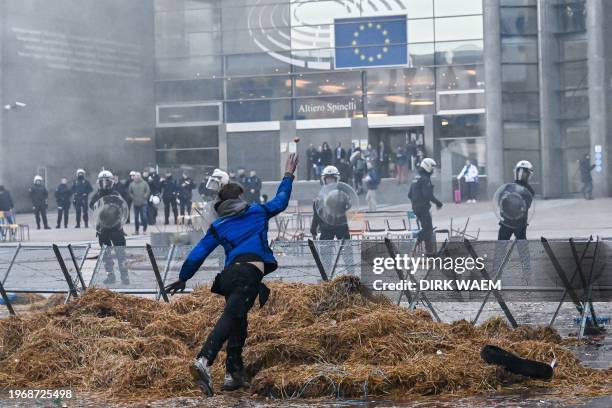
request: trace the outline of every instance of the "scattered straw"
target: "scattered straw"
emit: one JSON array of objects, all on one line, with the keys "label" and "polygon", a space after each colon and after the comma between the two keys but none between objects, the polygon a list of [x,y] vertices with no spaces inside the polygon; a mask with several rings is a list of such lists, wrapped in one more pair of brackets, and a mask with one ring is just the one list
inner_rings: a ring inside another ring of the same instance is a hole
[{"label": "scattered straw", "polygon": [[[544,388],[555,394],[593,396],[610,394],[612,371],[583,368],[554,330],[527,326],[512,330],[499,318],[489,320],[476,328],[465,320],[449,324],[435,323],[424,311],[408,311],[364,291],[356,278],[343,277],[320,285],[270,283],[272,294],[265,308],[256,307],[250,314],[249,335],[244,356],[249,374],[253,376],[250,393],[281,398],[316,398],[334,396],[350,397],[377,396],[404,398],[408,395],[469,395],[493,392],[506,386],[495,367],[482,362],[478,353],[484,344],[494,344],[526,357],[549,363],[556,354],[558,363],[553,380],[547,382],[527,380],[510,386],[514,388]],[[117,400],[148,400],[168,397],[200,395],[189,376],[187,367],[222,311],[224,300],[201,286],[193,294],[173,298],[171,304],[94,289],[69,304],[20,317],[10,317],[0,321],[0,386],[12,388],[71,388]],[[220,388],[224,372],[222,352],[213,370],[216,389]]]}]

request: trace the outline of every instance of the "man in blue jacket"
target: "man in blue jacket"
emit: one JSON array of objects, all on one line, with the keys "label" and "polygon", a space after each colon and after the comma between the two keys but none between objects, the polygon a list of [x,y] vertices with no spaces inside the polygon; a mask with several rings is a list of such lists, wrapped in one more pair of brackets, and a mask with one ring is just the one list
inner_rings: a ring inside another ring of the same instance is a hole
[{"label": "man in blue jacket", "polygon": [[298,161],[296,154],[291,154],[286,162],[285,173],[274,198],[265,204],[250,204],[239,198],[244,191],[239,184],[231,182],[220,188],[215,209],[219,218],[212,223],[206,234],[188,256],[181,268],[179,280],[169,285],[166,290],[172,294],[185,289],[185,282],[195,274],[205,260],[219,244],[224,247],[225,253],[225,268],[216,276],[210,291],[225,296],[226,304],[222,314],[190,368],[191,374],[205,395],[212,396],[213,392],[210,368],[223,344],[227,341],[226,372],[223,389],[229,391],[248,386],[242,359],[242,351],[247,335],[247,315],[258,295],[260,307],[264,305],[269,295],[269,290],[261,281],[265,275],[277,269],[278,264],[268,244],[268,220],[287,209],[292,189],[293,177]]}]

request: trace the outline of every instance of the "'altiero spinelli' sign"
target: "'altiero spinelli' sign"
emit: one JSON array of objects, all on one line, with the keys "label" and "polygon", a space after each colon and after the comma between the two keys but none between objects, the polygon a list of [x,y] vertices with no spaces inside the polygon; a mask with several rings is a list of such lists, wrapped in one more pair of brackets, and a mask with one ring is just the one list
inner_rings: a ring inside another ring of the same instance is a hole
[{"label": "'altiero spinelli' sign", "polygon": [[351,100],[344,103],[319,101],[313,102],[298,102],[297,109],[298,114],[342,114],[347,113],[351,114],[357,112],[360,108],[355,100]]}]

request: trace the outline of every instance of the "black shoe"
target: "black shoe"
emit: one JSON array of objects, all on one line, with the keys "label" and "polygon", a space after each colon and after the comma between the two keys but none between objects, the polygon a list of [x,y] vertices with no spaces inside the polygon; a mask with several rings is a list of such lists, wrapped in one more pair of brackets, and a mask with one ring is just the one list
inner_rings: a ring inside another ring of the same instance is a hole
[{"label": "black shoe", "polygon": [[486,363],[504,366],[509,372],[532,378],[547,380],[551,379],[553,375],[553,369],[550,365],[540,362],[519,357],[514,354],[495,346],[487,345],[481,349],[481,357]]},{"label": "black shoe", "polygon": [[57,224],[56,229],[60,229],[61,227],[62,226],[58,225]]},{"label": "black shoe", "polygon": [[40,230],[42,228],[39,226],[37,226],[37,230]]},{"label": "black shoe", "polygon": [[80,225],[78,224],[74,227],[77,229],[81,228],[80,227]]},{"label": "black shoe", "polygon": [[63,227],[66,229],[68,229],[68,225],[67,224]]},{"label": "black shoe", "polygon": [[194,361],[190,366],[190,374],[205,396],[213,396],[214,394],[212,386],[212,380],[210,368],[207,364],[207,360],[203,358]]},{"label": "black shoe", "polygon": [[234,391],[240,388],[250,388],[250,383],[246,379],[243,373],[233,373],[227,372],[225,376],[224,381],[222,388],[225,391]]},{"label": "black shoe", "polygon": [[109,285],[109,284],[113,284],[116,282],[116,278],[114,274],[112,273],[108,273],[107,276],[103,282],[104,284]]},{"label": "black shoe", "polygon": [[164,224],[165,225],[169,225],[169,221],[165,221]]},{"label": "black shoe", "polygon": [[51,228],[49,226],[45,226],[44,229],[46,230],[50,230]]},{"label": "black shoe", "polygon": [[88,223],[85,223],[85,228],[88,228]]}]

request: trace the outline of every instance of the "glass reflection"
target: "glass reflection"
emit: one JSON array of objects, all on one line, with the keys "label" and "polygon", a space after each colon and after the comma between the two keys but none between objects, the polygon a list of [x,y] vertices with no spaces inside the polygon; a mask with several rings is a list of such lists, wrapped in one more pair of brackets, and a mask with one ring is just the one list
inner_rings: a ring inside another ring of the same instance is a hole
[{"label": "glass reflection", "polygon": [[436,48],[435,61],[437,65],[446,65],[461,64],[480,63],[483,59],[483,40],[475,40],[477,41],[445,42],[436,43]]},{"label": "glass reflection", "polygon": [[454,41],[468,39],[479,39],[483,37],[483,18],[481,14],[476,16],[455,17],[449,18],[435,18],[435,35],[436,41]]}]

